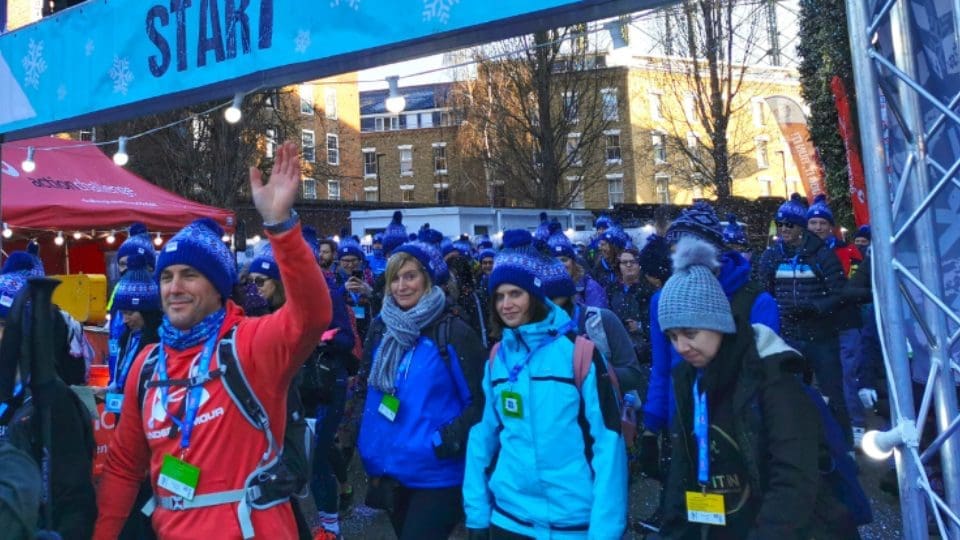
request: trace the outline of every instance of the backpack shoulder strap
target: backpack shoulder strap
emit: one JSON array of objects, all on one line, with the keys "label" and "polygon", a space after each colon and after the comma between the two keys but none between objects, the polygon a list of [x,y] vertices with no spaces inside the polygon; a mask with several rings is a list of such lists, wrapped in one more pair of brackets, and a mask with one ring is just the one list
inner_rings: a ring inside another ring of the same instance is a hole
[{"label": "backpack shoulder strap", "polygon": [[159,351],[160,343],[148,345],[149,350],[141,367],[138,382],[138,390],[137,401],[140,405],[141,412],[143,409],[144,403],[146,396],[147,383],[151,380],[155,371]]},{"label": "backpack shoulder strap", "polygon": [[433,325],[430,336],[436,345],[439,353],[445,364],[450,367],[451,360],[449,352],[449,338],[450,326],[452,323],[452,318],[457,316],[455,312],[447,311],[436,324]]},{"label": "backpack shoulder strap", "polygon": [[594,357],[595,346],[593,342],[587,338],[581,335],[577,335],[574,340],[574,353],[573,357],[574,373],[574,380],[578,391],[582,389],[583,381],[587,375]]},{"label": "backpack shoulder strap", "polygon": [[237,356],[235,339],[236,325],[218,342],[218,361],[223,371],[223,384],[232,400],[238,407],[247,421],[257,429],[266,433],[268,438],[272,438],[269,428],[270,424],[269,419],[262,404],[254,393],[244,373]]},{"label": "backpack shoulder strap", "polygon": [[731,309],[734,316],[745,322],[749,322],[754,303],[759,295],[765,291],[763,287],[755,281],[751,280],[735,292],[730,299]]}]

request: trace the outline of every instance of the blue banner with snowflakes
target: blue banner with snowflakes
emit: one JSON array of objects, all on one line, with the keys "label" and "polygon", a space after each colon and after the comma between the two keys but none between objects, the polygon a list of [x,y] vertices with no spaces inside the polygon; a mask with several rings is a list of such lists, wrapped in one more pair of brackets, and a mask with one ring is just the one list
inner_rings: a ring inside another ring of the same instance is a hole
[{"label": "blue banner with snowflakes", "polygon": [[413,0],[176,0],[155,3],[138,0],[91,0],[28,26],[0,36],[0,134],[17,138],[94,125],[205,100],[332,75],[516,35],[536,29],[611,16],[665,3],[661,0]]}]

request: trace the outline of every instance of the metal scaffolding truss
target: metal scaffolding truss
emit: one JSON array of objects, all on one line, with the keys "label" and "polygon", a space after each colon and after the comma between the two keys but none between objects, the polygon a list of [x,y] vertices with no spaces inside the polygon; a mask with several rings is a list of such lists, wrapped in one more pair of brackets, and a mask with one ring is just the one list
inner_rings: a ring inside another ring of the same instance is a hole
[{"label": "metal scaffolding truss", "polygon": [[[894,448],[903,517],[903,538],[927,540],[931,531],[947,538],[960,538],[960,421],[957,414],[956,363],[960,325],[960,214],[960,96],[957,31],[960,26],[960,0],[846,0],[847,12],[873,239],[872,248],[875,303],[890,390],[892,428],[878,438]],[[939,463],[943,489],[934,486],[930,472]],[[929,415],[936,427],[922,432]],[[938,530],[929,531],[928,517]]]}]

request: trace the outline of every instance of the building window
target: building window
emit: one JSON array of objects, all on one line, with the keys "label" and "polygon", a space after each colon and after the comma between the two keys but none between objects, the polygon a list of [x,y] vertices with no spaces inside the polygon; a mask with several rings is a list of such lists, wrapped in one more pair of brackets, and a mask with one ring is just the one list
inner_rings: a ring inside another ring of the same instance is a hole
[{"label": "building window", "polygon": [[325,115],[327,119],[338,119],[337,100],[337,93],[336,88],[325,88],[324,92],[325,104]]},{"label": "building window", "polygon": [[279,94],[277,89],[273,89],[265,92],[264,103],[265,107],[275,110],[278,108],[280,102],[279,99]]},{"label": "building window", "polygon": [[756,148],[756,155],[757,167],[760,169],[764,169],[769,168],[768,145],[768,141],[764,138],[758,138],[755,140]]},{"label": "building window", "polygon": [[267,128],[265,131],[265,150],[264,150],[266,158],[273,158],[277,147],[277,128]]},{"label": "building window", "polygon": [[327,191],[329,200],[340,200],[341,196],[340,185],[340,180],[329,179],[327,182]]},{"label": "building window", "polygon": [[567,122],[574,123],[578,123],[578,108],[577,93],[575,92],[569,91],[563,93],[563,108],[564,118]]},{"label": "building window", "polygon": [[611,208],[616,204],[622,204],[624,201],[624,191],[623,174],[608,174],[606,177],[608,181],[608,193],[609,205]]},{"label": "building window", "polygon": [[81,141],[96,142],[96,127],[91,127],[93,128],[83,129],[79,131],[79,140]]},{"label": "building window", "polygon": [[338,135],[332,134],[326,134],[327,162],[330,165],[338,166],[340,164],[339,155],[339,139]]},{"label": "building window", "polygon": [[580,143],[581,139],[579,133],[572,133],[568,135],[566,153],[571,164],[577,166],[582,165],[582,157],[580,154]]},{"label": "building window", "polygon": [[302,182],[303,196],[304,199],[312,200],[316,200],[318,198],[317,193],[317,181],[312,178],[304,178]]},{"label": "building window", "polygon": [[689,154],[691,168],[696,168],[701,161],[700,147],[698,139],[694,133],[691,132],[687,134],[687,147]]},{"label": "building window", "polygon": [[425,128],[430,128],[434,126],[433,117],[433,113],[421,113],[419,119],[420,123],[420,127]]},{"label": "building window", "polygon": [[655,175],[656,202],[660,204],[670,204],[671,200],[669,186],[670,176],[661,174]]},{"label": "building window", "polygon": [[407,186],[401,186],[401,202],[408,203],[414,203],[414,191],[411,185],[409,188],[403,189]]},{"label": "building window", "polygon": [[608,121],[616,121],[619,119],[618,100],[618,92],[616,88],[606,88],[601,89],[602,107],[603,120]]},{"label": "building window", "polygon": [[364,168],[364,174],[365,178],[375,178],[377,175],[377,165],[376,148],[363,148]]},{"label": "building window", "polygon": [[302,129],[302,155],[304,160],[311,163],[315,162],[316,158],[315,154],[316,150],[315,134],[313,130]]},{"label": "building window", "polygon": [[304,84],[299,86],[300,106],[300,112],[304,115],[314,115],[314,104],[313,85]]},{"label": "building window", "polygon": [[652,137],[653,156],[655,164],[664,164],[667,160],[667,155],[665,141],[665,137],[663,133],[653,132]]},{"label": "building window", "polygon": [[769,197],[772,193],[772,179],[768,176],[760,176],[757,178],[759,187],[759,192],[760,196]]},{"label": "building window", "polygon": [[507,205],[506,186],[502,183],[495,183],[490,186],[492,205],[498,207],[503,207]]},{"label": "building window", "polygon": [[585,200],[583,190],[583,186],[582,177],[578,176],[567,176],[566,179],[570,184],[571,196],[569,206],[569,208],[576,209],[585,209]]},{"label": "building window", "polygon": [[383,117],[377,117],[374,119],[375,131],[384,131],[385,129],[385,118]]},{"label": "building window", "polygon": [[755,99],[751,101],[753,121],[755,127],[760,128],[764,127],[766,122],[764,103],[764,99]]},{"label": "building window", "polygon": [[703,193],[702,186],[700,185],[694,185],[692,188],[692,195],[693,199],[702,199],[703,197]]},{"label": "building window", "polygon": [[393,116],[389,117],[389,130],[400,130],[400,118],[397,114]]},{"label": "building window", "polygon": [[801,193],[799,188],[800,182],[798,178],[791,176],[792,177],[787,177],[786,182],[787,192],[791,194],[794,193]]},{"label": "building window", "polygon": [[605,150],[607,164],[620,164],[622,161],[620,136],[619,132],[607,132],[605,136],[606,144],[606,152]]},{"label": "building window", "polygon": [[437,205],[444,206],[450,206],[450,191],[448,187],[441,187],[436,189],[436,201]]},{"label": "building window", "polygon": [[685,93],[683,102],[684,114],[687,122],[692,124],[697,120],[696,106],[696,99],[693,93]]},{"label": "building window", "polygon": [[652,120],[659,121],[663,119],[662,110],[662,95],[658,92],[650,92],[648,96],[650,108],[650,115]]},{"label": "building window", "polygon": [[406,129],[418,129],[418,122],[419,114],[415,113],[411,113],[406,115]]},{"label": "building window", "polygon": [[364,200],[367,202],[379,202],[378,191],[375,189],[366,189],[365,187]]},{"label": "building window", "polygon": [[447,174],[446,143],[433,143],[434,172],[438,175],[443,175]]},{"label": "building window", "polygon": [[400,170],[401,176],[413,176],[414,173],[413,168],[413,153],[412,146],[407,145],[405,146],[398,147],[399,152]]}]

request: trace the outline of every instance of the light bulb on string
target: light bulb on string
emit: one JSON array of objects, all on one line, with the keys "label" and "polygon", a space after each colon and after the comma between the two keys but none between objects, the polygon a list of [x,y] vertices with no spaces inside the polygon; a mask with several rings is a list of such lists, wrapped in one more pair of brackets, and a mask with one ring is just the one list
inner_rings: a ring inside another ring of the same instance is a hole
[{"label": "light bulb on string", "polygon": [[156,247],[160,247],[161,246],[163,242],[162,237],[160,232],[157,232],[153,242]]},{"label": "light bulb on string", "polygon": [[60,246],[62,246],[65,242],[62,231],[58,231],[57,235],[54,240],[55,245]]},{"label": "light bulb on string", "polygon": [[2,234],[1,232],[3,238],[8,239],[12,237],[13,233],[13,232],[9,227],[7,223],[3,223],[3,227]]},{"label": "light bulb on string", "polygon": [[399,76],[394,75],[386,78],[389,88],[389,94],[385,102],[385,106],[388,111],[395,114],[404,111],[406,104],[406,100],[399,92],[398,84]]},{"label": "light bulb on string", "polygon": [[242,93],[236,93],[233,99],[232,105],[224,111],[224,116],[227,122],[234,124],[240,121],[242,114],[241,105],[244,97]]},{"label": "light bulb on string", "polygon": [[126,149],[127,137],[121,135],[118,140],[118,148],[117,152],[113,155],[113,159],[114,163],[118,166],[124,166],[128,163],[129,159]]},{"label": "light bulb on string", "polygon": [[24,172],[29,173],[33,172],[35,170],[36,166],[34,159],[35,153],[35,148],[32,146],[28,146],[27,151],[27,156],[25,160],[21,163],[21,167]]},{"label": "light bulb on string", "polygon": [[81,240],[82,236],[82,233],[79,231],[75,231],[73,234],[74,241],[75,240]]},{"label": "light bulb on string", "polygon": [[111,230],[111,231],[105,240],[106,240],[107,244],[114,244],[116,240],[115,233],[115,231]]},{"label": "light bulb on string", "polygon": [[231,237],[229,234],[225,234],[221,237],[221,241],[224,243],[229,243],[231,239]]},{"label": "light bulb on string", "polygon": [[255,235],[252,239],[252,243],[254,244],[258,244],[261,240],[261,239],[260,235]]}]

